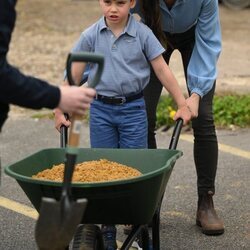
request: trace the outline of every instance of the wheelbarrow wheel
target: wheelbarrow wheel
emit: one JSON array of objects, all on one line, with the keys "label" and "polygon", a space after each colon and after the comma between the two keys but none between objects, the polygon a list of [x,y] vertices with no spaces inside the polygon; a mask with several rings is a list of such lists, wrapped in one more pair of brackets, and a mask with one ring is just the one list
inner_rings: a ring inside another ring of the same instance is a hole
[{"label": "wheelbarrow wheel", "polygon": [[100,228],[98,226],[90,224],[80,224],[77,229],[74,237],[73,242],[72,249],[75,250],[104,250],[104,245]]}]

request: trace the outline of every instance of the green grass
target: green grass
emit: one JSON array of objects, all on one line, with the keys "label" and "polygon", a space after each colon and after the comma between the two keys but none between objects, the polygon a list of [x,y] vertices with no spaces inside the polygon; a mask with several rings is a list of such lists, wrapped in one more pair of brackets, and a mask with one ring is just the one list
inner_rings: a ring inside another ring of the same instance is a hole
[{"label": "green grass", "polygon": [[214,99],[214,103],[213,107],[214,115],[215,122],[218,127],[229,127],[230,125],[234,125],[242,128],[246,127],[250,127],[250,95],[226,95],[224,96],[215,96]]},{"label": "green grass", "polygon": [[[225,95],[215,95],[214,99],[213,108],[215,124],[217,127],[224,128],[229,128],[233,125],[237,127],[242,128],[250,127],[250,94],[246,95],[241,95],[227,94]],[[164,126],[170,127],[175,123],[171,117],[169,110],[176,110],[176,106],[174,102],[171,97],[167,96],[161,96],[158,106],[157,111],[157,128]]]},{"label": "green grass", "polygon": [[32,115],[31,114],[31,118],[36,119],[54,119],[54,115],[52,111],[48,110],[47,112],[38,112]]}]

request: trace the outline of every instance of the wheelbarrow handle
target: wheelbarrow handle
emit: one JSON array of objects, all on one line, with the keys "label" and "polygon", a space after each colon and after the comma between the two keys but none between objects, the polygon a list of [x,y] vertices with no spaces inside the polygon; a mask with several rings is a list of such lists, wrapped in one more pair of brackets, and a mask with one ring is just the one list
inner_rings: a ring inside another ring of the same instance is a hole
[{"label": "wheelbarrow handle", "polygon": [[70,132],[69,141],[68,143],[68,128],[64,125],[63,124],[60,128],[60,147],[62,148],[66,148],[67,145],[75,147],[77,147],[79,143],[81,123],[81,116],[72,115],[71,120],[72,120],[72,124],[70,128]]},{"label": "wheelbarrow handle", "polygon": [[89,87],[95,88],[98,83],[99,82],[103,71],[104,65],[104,59],[103,55],[94,53],[86,52],[80,52],[78,53],[69,53],[67,60],[66,67],[67,77],[70,85],[76,85],[74,82],[71,71],[71,68],[72,62],[87,62],[94,63],[98,64],[98,68],[94,78],[91,83],[90,81],[88,84]]},{"label": "wheelbarrow handle", "polygon": [[66,148],[67,143],[68,139],[68,128],[64,125],[63,124],[60,128],[60,147],[62,148]]},{"label": "wheelbarrow handle", "polygon": [[[64,125],[63,124],[60,128],[60,147],[62,148],[66,148],[68,141],[68,128]],[[64,113],[65,119],[67,120],[69,119],[69,115],[66,113]]]},{"label": "wheelbarrow handle", "polygon": [[170,150],[175,149],[177,148],[178,140],[179,142],[179,137],[181,133],[181,130],[183,125],[183,121],[180,117],[179,119],[177,119],[173,132],[170,143],[169,148]]}]

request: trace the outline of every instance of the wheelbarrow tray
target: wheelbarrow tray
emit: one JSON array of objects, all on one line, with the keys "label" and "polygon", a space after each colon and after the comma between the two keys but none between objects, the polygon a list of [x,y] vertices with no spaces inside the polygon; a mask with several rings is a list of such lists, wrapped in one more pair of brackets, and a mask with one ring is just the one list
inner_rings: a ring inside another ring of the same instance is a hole
[{"label": "wheelbarrow tray", "polygon": [[[157,208],[160,203],[173,168],[176,161],[182,155],[182,151],[165,149],[100,149],[80,148],[78,153],[77,162],[105,159],[118,162],[135,168],[142,172],[143,175],[130,179],[106,182],[86,183],[72,183],[72,195],[74,199],[83,198],[87,198],[88,202],[86,211],[82,219],[82,223],[87,224],[134,224],[132,225],[146,224],[150,222]],[[32,179],[31,176],[52,166],[64,162],[65,158],[65,148],[52,148],[42,150],[26,158],[6,167],[4,172],[15,179],[21,187],[37,211],[39,211],[42,197],[50,197],[59,200],[61,193],[61,182]]]}]

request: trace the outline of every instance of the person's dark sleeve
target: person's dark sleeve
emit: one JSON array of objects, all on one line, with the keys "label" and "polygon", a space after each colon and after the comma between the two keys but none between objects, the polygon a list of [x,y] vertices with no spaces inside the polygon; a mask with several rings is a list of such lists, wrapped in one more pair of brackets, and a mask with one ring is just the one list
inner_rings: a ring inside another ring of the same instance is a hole
[{"label": "person's dark sleeve", "polygon": [[42,80],[22,74],[18,69],[12,66],[8,63],[6,58],[13,29],[14,29],[16,13],[15,12],[15,8],[16,0],[0,0],[0,103],[5,103],[5,105],[9,104],[9,103],[33,109],[48,108],[52,109],[58,106],[60,99],[60,92],[59,87],[53,86]]},{"label": "person's dark sleeve", "polygon": [[2,128],[2,127],[8,116],[9,109],[9,105],[5,103],[2,103],[0,100],[0,133]]},{"label": "person's dark sleeve", "polygon": [[60,98],[60,91],[58,87],[50,85],[46,82],[33,77],[29,77],[24,75],[19,71],[13,67],[5,63],[4,67],[1,66],[0,73],[0,101],[4,103],[8,103],[17,105],[28,108],[37,109],[44,108],[48,108],[52,109],[58,106]]}]

